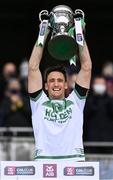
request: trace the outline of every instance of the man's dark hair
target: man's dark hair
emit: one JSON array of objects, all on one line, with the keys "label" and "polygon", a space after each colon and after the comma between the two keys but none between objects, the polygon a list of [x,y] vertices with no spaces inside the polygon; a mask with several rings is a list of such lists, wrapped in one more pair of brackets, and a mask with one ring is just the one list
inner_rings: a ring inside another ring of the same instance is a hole
[{"label": "man's dark hair", "polygon": [[44,82],[47,82],[47,78],[50,73],[56,71],[57,72],[61,72],[64,76],[66,82],[67,80],[66,70],[65,67],[61,66],[53,66],[51,67],[50,67],[45,70],[44,77]]}]

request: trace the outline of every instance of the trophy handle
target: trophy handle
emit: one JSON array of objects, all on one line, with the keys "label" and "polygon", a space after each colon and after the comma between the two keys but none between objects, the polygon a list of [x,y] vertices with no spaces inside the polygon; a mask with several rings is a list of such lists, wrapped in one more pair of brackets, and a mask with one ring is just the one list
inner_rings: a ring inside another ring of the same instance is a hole
[{"label": "trophy handle", "polygon": [[76,9],[75,12],[74,17],[76,18],[80,18],[84,19],[85,15],[83,11],[80,9]]},{"label": "trophy handle", "polygon": [[42,10],[39,14],[39,19],[42,23],[43,20],[48,20],[49,18],[48,11],[46,10]]}]

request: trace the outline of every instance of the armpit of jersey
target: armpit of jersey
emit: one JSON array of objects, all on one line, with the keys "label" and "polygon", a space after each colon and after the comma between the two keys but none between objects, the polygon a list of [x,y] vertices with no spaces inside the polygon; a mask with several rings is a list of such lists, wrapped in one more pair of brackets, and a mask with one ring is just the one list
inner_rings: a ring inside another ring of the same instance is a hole
[{"label": "armpit of jersey", "polygon": [[30,99],[34,101],[37,101],[40,97],[42,93],[42,89],[39,90],[33,93],[29,93]]},{"label": "armpit of jersey", "polygon": [[75,84],[75,88],[74,91],[79,98],[80,99],[85,99],[87,97],[88,93],[89,90],[86,88],[79,86],[81,85]]}]

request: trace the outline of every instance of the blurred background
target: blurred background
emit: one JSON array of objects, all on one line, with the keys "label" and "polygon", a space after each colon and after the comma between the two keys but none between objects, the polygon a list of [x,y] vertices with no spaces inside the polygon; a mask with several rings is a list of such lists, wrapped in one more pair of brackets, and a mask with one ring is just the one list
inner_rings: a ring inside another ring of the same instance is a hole
[{"label": "blurred background", "polygon": [[[28,62],[33,46],[38,36],[39,24],[39,20],[38,16],[40,11],[44,9],[48,10],[50,12],[53,7],[57,5],[64,4],[72,8],[73,11],[78,8],[83,10],[85,14],[86,30],[86,39],[90,52],[93,65],[91,88],[87,100],[84,112],[84,143],[86,156],[86,160],[91,161],[100,161],[100,179],[113,179],[113,173],[112,169],[113,165],[113,43],[112,39],[113,25],[113,0],[89,0],[81,1],[83,0],[75,1],[41,0],[42,1],[34,0],[1,0],[0,3],[0,160],[33,160],[34,150],[34,140],[31,121],[31,113],[27,88]],[[43,72],[48,64],[53,65],[56,63],[50,56],[46,48],[45,48],[42,62],[41,63],[41,69]]]}]

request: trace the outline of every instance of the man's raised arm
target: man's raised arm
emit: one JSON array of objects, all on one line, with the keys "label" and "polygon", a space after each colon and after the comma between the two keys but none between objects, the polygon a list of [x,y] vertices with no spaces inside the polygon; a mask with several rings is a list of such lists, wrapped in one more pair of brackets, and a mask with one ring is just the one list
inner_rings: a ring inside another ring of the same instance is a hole
[{"label": "man's raised arm", "polygon": [[[28,92],[31,93],[35,92],[41,89],[42,89],[42,76],[39,68],[40,64],[40,62],[42,58],[44,47],[45,46],[38,46],[37,43],[38,42],[36,42],[32,51],[32,53],[29,61],[28,76]],[[47,37],[46,35],[45,39],[45,41]]]},{"label": "man's raised arm", "polygon": [[81,67],[81,68],[77,76],[76,83],[81,86],[85,88],[89,89],[90,85],[91,76],[92,64],[89,52],[86,41],[84,41],[84,43],[83,47],[79,46],[79,56]]}]

